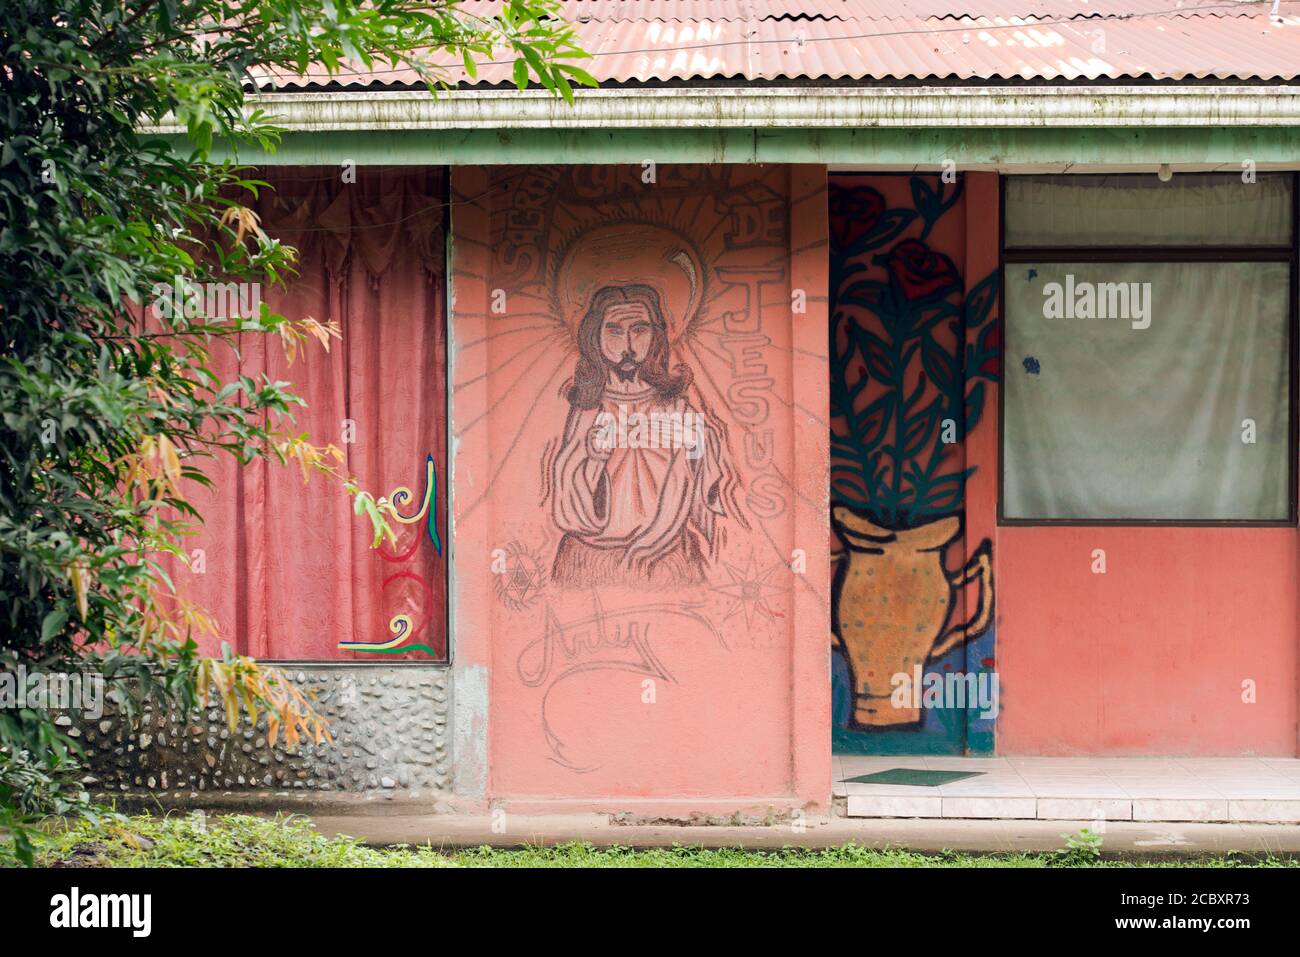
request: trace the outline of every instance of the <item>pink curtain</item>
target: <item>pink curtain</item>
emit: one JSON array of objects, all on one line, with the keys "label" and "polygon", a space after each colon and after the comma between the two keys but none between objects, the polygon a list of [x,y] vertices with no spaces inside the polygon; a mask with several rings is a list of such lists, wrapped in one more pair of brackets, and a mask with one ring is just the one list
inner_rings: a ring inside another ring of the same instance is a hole
[{"label": "pink curtain", "polygon": [[403,516],[414,518],[425,501],[428,461],[436,484],[427,506],[434,516],[393,524],[399,541],[372,550],[370,521],[355,515],[340,483],[316,474],[305,483],[299,466],[260,462],[242,468],[225,460],[205,466],[215,485],[191,496],[206,521],[202,532],[187,543],[191,568],[175,567],[178,590],[213,614],[224,637],[239,651],[263,659],[445,660],[447,653],[445,549],[446,365],[443,229],[445,202],[441,170],[357,168],[354,183],[344,183],[340,168],[285,168],[258,172],[271,185],[254,204],[266,232],[300,251],[299,273],[282,289],[262,288],[262,299],[287,317],[339,322],[342,335],[327,351],[310,340],[290,364],[279,339],[244,335],[239,354],[216,357],[222,375],[284,380],[306,402],[282,428],[320,445],[334,444],[347,456],[341,468],[377,498],[404,486],[410,494],[395,501]]}]

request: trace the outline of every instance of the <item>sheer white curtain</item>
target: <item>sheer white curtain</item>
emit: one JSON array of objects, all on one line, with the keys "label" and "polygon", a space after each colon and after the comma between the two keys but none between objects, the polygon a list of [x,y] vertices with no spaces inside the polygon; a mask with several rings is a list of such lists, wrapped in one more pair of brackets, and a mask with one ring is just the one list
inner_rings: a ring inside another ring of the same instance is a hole
[{"label": "sheer white curtain", "polygon": [[[1004,513],[1008,518],[1063,519],[1286,520],[1289,516],[1288,369],[1289,265],[1263,262],[1007,264],[1005,275]],[[1045,307],[1053,282],[1084,296],[1087,283],[1149,283],[1150,326],[1142,329],[1126,318],[1046,318]]]},{"label": "sheer white curtain", "polygon": [[1292,242],[1290,174],[1259,174],[1253,183],[1243,182],[1239,174],[1175,176],[1168,184],[1148,175],[1095,175],[1010,177],[1007,181],[1005,239],[1007,247],[1107,245],[1288,245]]}]

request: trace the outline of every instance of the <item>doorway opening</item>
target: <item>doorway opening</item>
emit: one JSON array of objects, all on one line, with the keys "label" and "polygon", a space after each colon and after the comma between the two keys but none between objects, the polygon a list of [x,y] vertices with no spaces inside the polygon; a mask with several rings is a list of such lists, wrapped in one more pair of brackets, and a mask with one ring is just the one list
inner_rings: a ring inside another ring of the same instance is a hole
[{"label": "doorway opening", "polygon": [[997,268],[968,269],[971,223],[965,175],[945,172],[930,174],[832,174],[829,185],[831,252],[830,364],[832,588],[832,743],[834,754],[991,754],[998,693],[994,660],[992,543],[969,533],[966,486],[977,465],[967,459],[967,436],[986,418],[996,421],[999,342],[996,316],[999,276]]}]

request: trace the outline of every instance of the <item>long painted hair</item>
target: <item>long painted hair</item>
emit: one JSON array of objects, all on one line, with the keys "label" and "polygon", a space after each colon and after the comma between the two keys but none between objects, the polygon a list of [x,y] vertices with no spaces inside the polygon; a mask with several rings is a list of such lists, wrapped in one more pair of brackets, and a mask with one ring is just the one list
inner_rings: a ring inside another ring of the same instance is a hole
[{"label": "long painted hair", "polygon": [[601,352],[600,340],[605,314],[609,307],[616,304],[637,303],[644,305],[650,318],[652,333],[650,349],[639,370],[640,379],[655,390],[662,400],[671,400],[685,393],[693,379],[689,366],[679,363],[669,372],[670,353],[667,327],[657,290],[643,284],[603,286],[595,293],[578,329],[577,340],[579,355],[572,386],[568,394],[569,404],[579,409],[592,409],[598,406],[608,380],[609,364]]}]

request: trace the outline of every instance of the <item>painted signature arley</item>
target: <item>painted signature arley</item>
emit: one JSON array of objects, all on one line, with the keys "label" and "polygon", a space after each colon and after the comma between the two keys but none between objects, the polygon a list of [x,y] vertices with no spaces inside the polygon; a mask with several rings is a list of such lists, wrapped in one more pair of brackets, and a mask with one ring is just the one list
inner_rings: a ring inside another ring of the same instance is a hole
[{"label": "painted signature arley", "polygon": [[551,691],[563,680],[577,674],[606,670],[625,671],[675,683],[672,676],[655,654],[649,642],[650,623],[670,616],[683,617],[702,625],[725,647],[721,635],[693,604],[651,603],[605,612],[597,594],[593,592],[593,615],[563,625],[551,606],[547,605],[543,635],[526,646],[517,658],[517,674],[527,687],[545,687],[542,698],[541,715],[544,733],[555,762],[583,773],[597,769],[598,765],[583,766],[575,763],[565,754],[564,745],[547,722],[546,708]]}]

